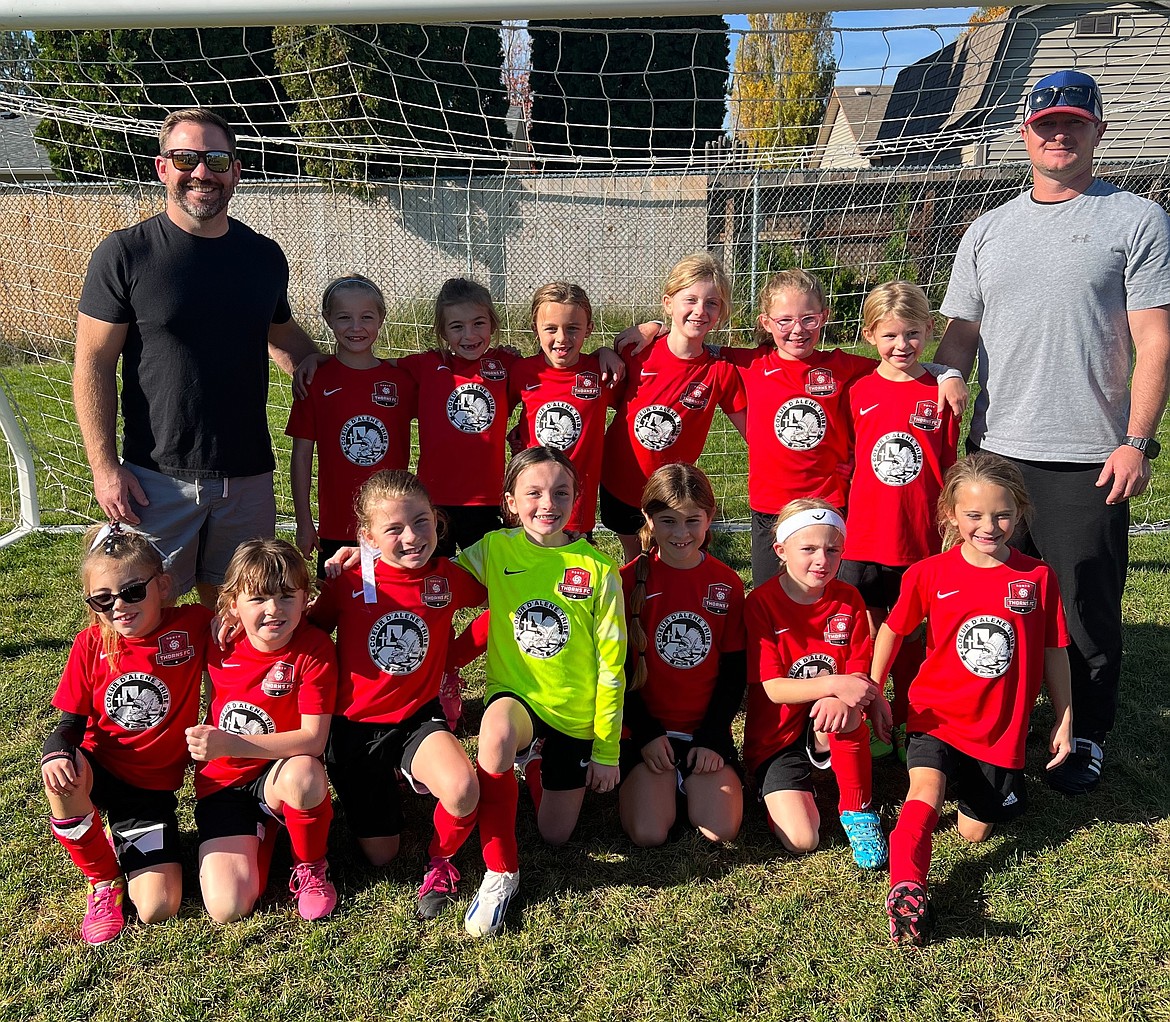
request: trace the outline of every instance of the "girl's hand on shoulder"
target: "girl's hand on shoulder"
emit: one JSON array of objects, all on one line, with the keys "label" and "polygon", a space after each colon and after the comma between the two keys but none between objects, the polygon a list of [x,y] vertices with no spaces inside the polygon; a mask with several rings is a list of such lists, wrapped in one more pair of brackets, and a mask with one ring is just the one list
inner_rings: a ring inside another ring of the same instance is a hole
[{"label": "girl's hand on shoulder", "polygon": [[242,632],[242,625],[238,619],[228,614],[222,615],[217,614],[211,619],[210,627],[213,640],[220,650],[226,650],[231,642]]},{"label": "girl's hand on shoulder", "polygon": [[703,747],[693,747],[687,755],[687,763],[694,774],[704,774],[713,773],[721,770],[725,763],[723,757],[713,750]]},{"label": "girl's hand on shoulder", "polygon": [[659,774],[674,770],[676,766],[672,746],[669,740],[664,734],[645,744],[642,748],[641,753],[644,762],[652,773]]},{"label": "girl's hand on shoulder", "polygon": [[867,675],[858,672],[853,674],[837,675],[831,685],[832,694],[850,708],[865,708],[880,694],[878,688]]},{"label": "girl's hand on shoulder", "polygon": [[200,724],[185,730],[190,757],[197,762],[206,762],[229,755],[231,735],[209,724]]},{"label": "girl's hand on shoulder", "polygon": [[810,709],[810,720],[815,731],[823,733],[839,733],[845,730],[850,716],[850,708],[841,699],[830,696],[817,700]]},{"label": "girl's hand on shoulder", "polygon": [[314,352],[304,357],[297,366],[293,375],[293,387],[294,397],[302,400],[308,397],[310,386],[318,367],[328,360],[331,356],[318,352]]},{"label": "girl's hand on shoulder", "polygon": [[72,755],[62,754],[56,754],[53,758],[41,764],[43,784],[49,793],[59,796],[66,796],[72,793],[77,788],[78,780],[75,763]]},{"label": "girl's hand on shoulder", "polygon": [[612,387],[626,377],[626,365],[619,355],[609,348],[603,347],[597,350],[602,382]]},{"label": "girl's hand on shoulder", "polygon": [[873,726],[874,731],[879,740],[890,744],[893,730],[892,713],[890,705],[884,695],[879,694],[867,708],[866,715]]},{"label": "girl's hand on shoulder", "polygon": [[620,774],[618,766],[610,766],[599,764],[595,761],[591,761],[587,769],[586,780],[586,786],[595,792],[602,793],[611,791],[616,787]]},{"label": "girl's hand on shoulder", "polygon": [[938,386],[940,403],[949,405],[955,417],[961,420],[965,412],[969,397],[969,389],[965,381],[959,378],[952,378],[941,382]]},{"label": "girl's hand on shoulder", "polygon": [[343,546],[326,561],[324,566],[326,577],[330,579],[337,578],[343,570],[357,567],[360,563],[360,548],[356,546]]},{"label": "girl's hand on shoulder", "polygon": [[662,330],[663,324],[659,322],[650,322],[628,327],[618,334],[614,342],[614,349],[619,355],[631,345],[635,345],[629,353],[632,356],[641,353],[649,344],[653,342]]}]

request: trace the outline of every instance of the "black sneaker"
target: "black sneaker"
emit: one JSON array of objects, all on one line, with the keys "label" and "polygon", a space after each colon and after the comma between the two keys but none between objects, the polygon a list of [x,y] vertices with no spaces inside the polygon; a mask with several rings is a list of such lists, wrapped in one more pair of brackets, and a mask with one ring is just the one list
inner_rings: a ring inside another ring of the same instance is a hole
[{"label": "black sneaker", "polygon": [[889,918],[891,942],[901,945],[922,946],[928,942],[933,925],[933,917],[925,888],[914,881],[901,881],[891,889],[887,898],[887,913]]},{"label": "black sneaker", "polygon": [[461,875],[449,860],[439,857],[431,859],[418,894],[417,917],[428,920],[436,918],[446,906],[454,901],[458,892],[457,885]]},{"label": "black sneaker", "polygon": [[1079,796],[1092,792],[1099,784],[1103,760],[1103,749],[1098,743],[1082,738],[1075,738],[1072,751],[1066,760],[1058,766],[1047,772],[1047,783],[1054,789],[1068,796]]}]

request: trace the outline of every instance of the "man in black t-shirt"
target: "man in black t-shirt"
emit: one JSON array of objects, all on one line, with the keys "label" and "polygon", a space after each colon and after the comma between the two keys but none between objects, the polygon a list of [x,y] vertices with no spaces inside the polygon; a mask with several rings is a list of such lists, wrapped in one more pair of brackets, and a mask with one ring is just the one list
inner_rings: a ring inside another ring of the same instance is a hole
[{"label": "man in black t-shirt", "polygon": [[[162,124],[156,170],[166,189],[165,212],[106,237],[93,253],[79,304],[73,387],[74,401],[99,504],[109,519],[142,525],[174,559],[171,570],[180,593],[197,584],[202,602],[212,601],[231,554],[241,540],[275,532],[274,463],[266,413],[269,357],[288,373],[317,348],[292,317],[287,296],[288,264],[278,244],[226,215],[241,172],[232,128],[212,111],[191,109],[172,112]],[[118,358],[122,358],[122,459],[116,448]]]}]

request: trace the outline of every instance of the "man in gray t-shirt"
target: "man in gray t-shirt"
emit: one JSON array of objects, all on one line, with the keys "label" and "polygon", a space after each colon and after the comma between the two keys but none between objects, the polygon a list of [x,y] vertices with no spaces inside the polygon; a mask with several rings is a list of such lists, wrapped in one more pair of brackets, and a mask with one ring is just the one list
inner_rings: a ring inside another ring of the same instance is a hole
[{"label": "man in gray t-shirt", "polygon": [[962,239],[941,311],[949,320],[936,359],[969,372],[978,354],[980,392],[975,405],[969,445],[1010,457],[1022,469],[1036,512],[1019,545],[1050,563],[1058,574],[1072,642],[1074,754],[1049,775],[1052,786],[1071,795],[1091,791],[1100,780],[1103,741],[1114,724],[1122,649],[1121,600],[1128,559],[1129,499],[1145,490],[1159,446],[1154,438],[1170,385],[1170,219],[1160,206],[1093,177],[1093,153],[1106,128],[1099,89],[1091,76],[1062,70],[1039,80],[1031,91],[1021,135],[1032,167],[1032,189],[977,219]]}]

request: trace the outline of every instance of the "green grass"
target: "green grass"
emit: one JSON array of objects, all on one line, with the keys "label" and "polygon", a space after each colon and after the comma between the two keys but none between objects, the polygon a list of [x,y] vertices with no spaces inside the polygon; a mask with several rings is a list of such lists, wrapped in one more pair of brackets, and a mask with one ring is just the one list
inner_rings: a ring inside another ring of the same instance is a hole
[{"label": "green grass", "polygon": [[[1170,717],[1164,680],[1170,649],[1170,539],[1135,538],[1126,607],[1127,649],[1119,724],[1108,745],[1105,786],[1089,798],[1068,801],[1043,786],[1040,739],[1029,742],[1030,810],[1024,819],[980,847],[967,846],[954,832],[952,808],[937,835],[930,880],[940,920],[936,943],[921,951],[891,948],[885,931],[883,878],[856,870],[836,822],[831,782],[818,793],[825,822],[821,850],[800,860],[783,856],[751,799],[740,839],[717,849],[690,835],[660,850],[636,850],[621,836],[614,797],[589,797],[575,839],[562,850],[541,846],[525,795],[519,812],[523,891],[503,937],[479,941],[462,933],[461,915],[482,874],[476,839],[457,857],[464,893],[456,909],[425,928],[411,918],[429,824],[430,802],[410,797],[402,856],[385,871],[361,865],[339,812],[330,853],[342,900],[334,917],[316,926],[300,922],[283,892],[281,852],[263,907],[247,921],[214,926],[198,904],[190,791],[182,803],[188,897],[178,918],[152,928],[133,924],[111,945],[92,950],[77,939],[84,901],[81,879],[49,834],[37,767],[41,740],[54,716],[47,708],[74,632],[84,623],[75,574],[78,538],[40,535],[0,553],[0,718],[7,741],[0,745],[0,807],[6,822],[0,847],[0,1020],[127,1019],[337,1020],[362,1018],[671,1020],[734,1017],[786,1020],[1157,1019],[1170,1018]],[[888,826],[905,791],[905,774],[887,760],[876,766],[875,795]],[[747,537],[720,536],[717,553],[744,573],[748,567]],[[468,708],[474,725],[479,715],[482,679],[475,678]],[[1045,733],[1052,716],[1040,706],[1036,733]]]}]

